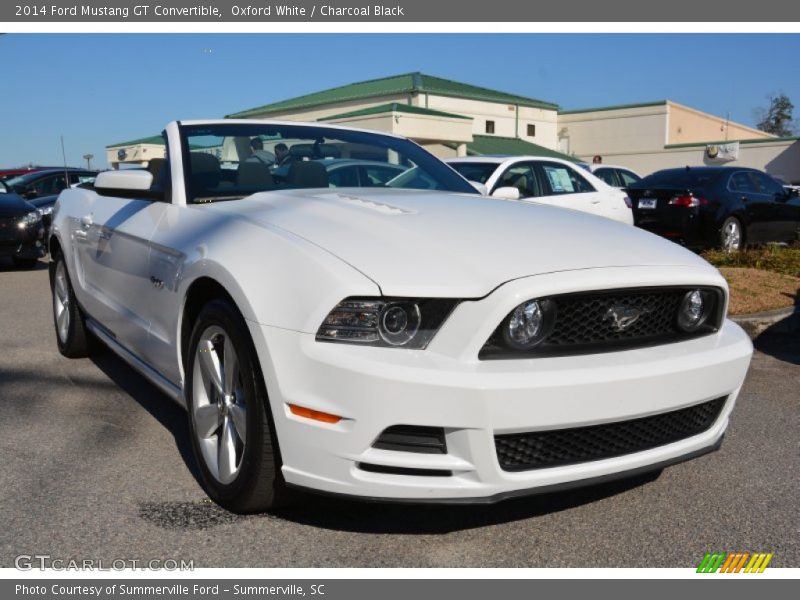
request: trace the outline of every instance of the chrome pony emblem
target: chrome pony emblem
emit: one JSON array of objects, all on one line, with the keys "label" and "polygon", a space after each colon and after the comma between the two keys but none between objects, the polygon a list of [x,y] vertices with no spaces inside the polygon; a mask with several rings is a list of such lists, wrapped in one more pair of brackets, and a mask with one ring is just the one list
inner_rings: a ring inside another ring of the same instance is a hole
[{"label": "chrome pony emblem", "polygon": [[646,309],[639,308],[622,305],[616,305],[609,308],[603,317],[603,321],[611,321],[611,326],[615,331],[620,332],[624,331],[634,324],[639,318],[650,311]]}]

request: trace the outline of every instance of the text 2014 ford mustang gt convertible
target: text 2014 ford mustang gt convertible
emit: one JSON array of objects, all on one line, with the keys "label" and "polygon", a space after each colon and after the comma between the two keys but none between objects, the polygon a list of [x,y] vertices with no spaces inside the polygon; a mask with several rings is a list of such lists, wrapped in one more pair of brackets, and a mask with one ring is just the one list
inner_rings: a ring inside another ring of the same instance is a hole
[{"label": "text 2014 ford mustang gt convertible", "polygon": [[[488,502],[519,494],[566,488],[662,467],[718,448],[751,359],[752,345],[740,328],[726,319],[727,285],[718,272],[694,254],[649,233],[594,216],[553,207],[480,197],[466,180],[421,147],[403,138],[330,126],[228,120],[169,123],[164,133],[169,158],[146,169],[100,173],[93,188],[64,190],[57,203],[49,242],[55,328],[59,350],[68,357],[84,356],[97,337],[188,411],[193,446],[209,495],[221,505],[238,512],[265,510],[286,501],[291,487],[364,498],[418,501]],[[348,172],[329,168],[347,158]]]}]

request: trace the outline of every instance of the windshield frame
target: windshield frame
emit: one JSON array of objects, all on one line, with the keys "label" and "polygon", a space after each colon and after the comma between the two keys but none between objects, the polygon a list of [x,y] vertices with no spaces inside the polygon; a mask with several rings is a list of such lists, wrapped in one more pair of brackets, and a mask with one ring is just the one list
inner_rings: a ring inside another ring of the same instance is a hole
[{"label": "windshield frame", "polygon": [[[190,137],[202,135],[216,135],[220,137],[250,137],[278,132],[287,139],[313,139],[328,138],[346,142],[369,144],[397,152],[427,173],[440,185],[446,189],[429,190],[444,193],[457,193],[479,195],[478,191],[464,178],[447,164],[420,145],[407,138],[358,129],[325,125],[268,121],[258,122],[249,121],[241,122],[212,122],[178,123],[179,142],[183,159],[183,177],[187,204],[202,204],[206,202],[241,199],[256,193],[279,192],[298,188],[281,188],[241,194],[229,194],[217,196],[202,196],[193,194],[191,182]],[[407,189],[411,191],[417,188],[394,188],[401,190]]]}]

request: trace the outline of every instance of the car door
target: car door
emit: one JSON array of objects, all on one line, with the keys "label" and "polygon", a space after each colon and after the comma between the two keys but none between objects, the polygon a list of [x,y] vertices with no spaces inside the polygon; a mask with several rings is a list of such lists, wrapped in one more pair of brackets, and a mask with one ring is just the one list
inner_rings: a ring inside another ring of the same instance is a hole
[{"label": "car door", "polygon": [[751,175],[754,179],[758,188],[758,192],[762,198],[766,208],[765,241],[787,242],[795,240],[797,229],[797,209],[789,202],[790,198],[781,184],[767,174],[759,172],[752,172]]},{"label": "car door", "polygon": [[544,194],[542,183],[532,162],[519,162],[506,167],[499,175],[490,192],[491,193],[502,187],[513,187],[518,189],[520,195],[520,199],[539,198]]},{"label": "car door", "polygon": [[146,354],[149,325],[149,290],[157,283],[151,280],[149,261],[149,240],[165,208],[165,203],[142,197],[126,198],[108,194],[97,194],[86,206],[76,225],[77,230],[74,235],[76,256],[86,311],[98,322],[123,346],[141,358]]},{"label": "car door", "polygon": [[608,167],[602,167],[592,171],[594,175],[606,183],[610,186],[615,187],[622,187],[617,175],[615,169]]},{"label": "car door", "polygon": [[608,208],[602,201],[604,196],[594,188],[588,181],[573,168],[558,162],[541,161],[536,163],[544,185],[544,195],[536,200],[538,202],[585,212],[610,218]]},{"label": "car door", "polygon": [[624,169],[617,169],[617,176],[620,183],[620,187],[626,188],[636,183],[641,180],[641,177],[631,171]]},{"label": "car door", "polygon": [[768,239],[769,205],[766,198],[758,192],[757,184],[750,171],[738,171],[731,174],[728,183],[728,190],[731,194],[731,203],[742,206],[745,214],[745,235],[747,243],[762,243]]}]

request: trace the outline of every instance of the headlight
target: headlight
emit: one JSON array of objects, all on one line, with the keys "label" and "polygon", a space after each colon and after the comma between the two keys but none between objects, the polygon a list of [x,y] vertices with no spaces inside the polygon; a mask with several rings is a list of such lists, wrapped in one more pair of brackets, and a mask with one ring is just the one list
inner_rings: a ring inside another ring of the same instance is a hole
[{"label": "headlight", "polygon": [[369,298],[348,298],[338,304],[328,315],[318,330],[316,337],[317,341],[350,343],[377,346],[421,349],[425,348],[457,303],[457,300],[447,299]]},{"label": "headlight", "polygon": [[32,211],[26,214],[18,223],[18,228],[23,229],[35,225],[40,221],[41,217],[39,211]]},{"label": "headlight", "polygon": [[501,326],[503,341],[513,350],[529,350],[540,344],[551,332],[555,323],[556,309],[553,300],[529,300],[519,305],[506,317]]},{"label": "headlight", "polygon": [[678,325],[680,329],[686,332],[693,332],[700,328],[708,319],[714,308],[714,296],[712,292],[701,290],[693,290],[686,293],[681,303],[678,314]]}]

